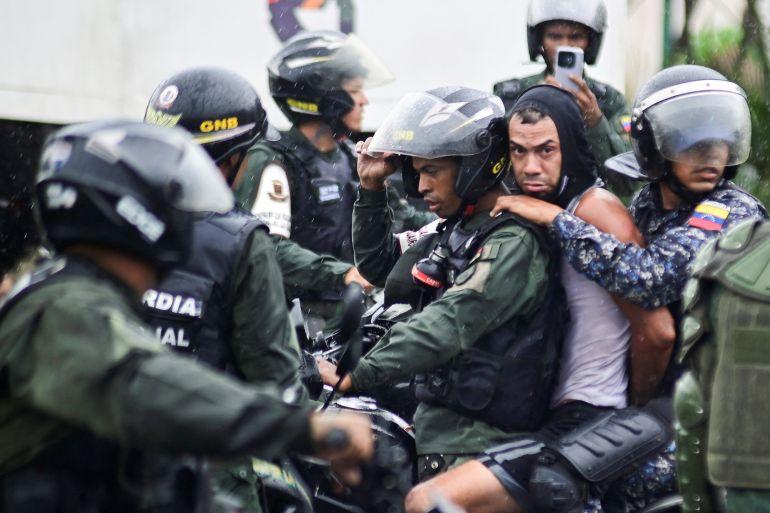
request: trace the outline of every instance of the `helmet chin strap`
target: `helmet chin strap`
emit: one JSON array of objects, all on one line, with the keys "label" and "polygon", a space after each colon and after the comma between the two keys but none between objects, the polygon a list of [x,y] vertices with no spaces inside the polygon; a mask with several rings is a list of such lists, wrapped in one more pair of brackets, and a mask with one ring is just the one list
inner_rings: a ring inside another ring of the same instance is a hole
[{"label": "helmet chin strap", "polygon": [[666,160],[664,164],[665,169],[661,181],[664,181],[668,185],[672,192],[685,202],[691,204],[699,203],[701,201],[708,195],[710,191],[705,193],[696,193],[686,188],[686,186],[681,183],[674,173],[672,165],[670,161]]},{"label": "helmet chin strap", "polygon": [[342,121],[342,120],[337,118],[333,120],[327,120],[329,127],[333,137],[338,140],[346,137],[349,138],[353,136],[353,131],[348,128]]}]

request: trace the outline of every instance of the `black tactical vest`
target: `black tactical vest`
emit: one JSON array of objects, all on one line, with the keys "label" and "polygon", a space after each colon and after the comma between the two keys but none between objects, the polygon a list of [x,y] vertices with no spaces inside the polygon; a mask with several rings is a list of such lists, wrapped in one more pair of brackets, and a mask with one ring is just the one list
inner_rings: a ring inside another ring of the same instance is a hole
[{"label": "black tactical vest", "polygon": [[[565,296],[561,285],[558,254],[543,230],[516,216],[505,214],[477,230],[470,232],[456,226],[447,228],[451,233],[442,233],[427,237],[408,250],[397,263],[387,281],[385,291],[387,303],[408,302],[414,306],[425,306],[425,292],[413,283],[409,286],[406,277],[411,278],[411,266],[440,242],[447,243],[450,255],[447,261],[449,279],[446,288],[452,287],[453,279],[465,270],[488,236],[503,224],[514,223],[526,227],[550,253],[548,289],[545,300],[532,318],[522,327],[509,322],[484,335],[471,347],[440,367],[415,379],[415,395],[419,401],[446,407],[469,417],[481,420],[506,431],[533,431],[541,427],[549,407],[554,382],[557,374],[564,328],[568,315]],[[440,297],[446,289],[442,289],[435,297]]]},{"label": "black tactical vest", "polygon": [[[203,513],[211,509],[211,489],[202,461],[190,456],[161,454],[158,450],[152,453],[122,447],[115,442],[74,426],[70,434],[44,450],[29,463],[0,477],[0,512],[31,511],[55,511],[61,513],[107,512],[128,513],[143,511],[158,513]],[[20,280],[0,306],[0,323],[11,309],[33,291],[55,282],[74,277],[85,277],[103,281],[108,280],[120,288],[128,290],[127,286],[117,281],[114,277],[86,259],[78,257],[63,257],[46,261]]]},{"label": "black tactical vest", "polygon": [[233,272],[243,255],[252,234],[256,228],[265,229],[264,225],[253,216],[235,208],[227,214],[207,214],[194,222],[193,245],[188,259],[185,264],[173,269],[164,276],[156,288],[148,290],[142,297],[146,312],[145,319],[153,328],[159,341],[170,346],[177,351],[192,354],[198,359],[216,368],[236,374],[230,344],[232,333],[232,313],[234,298]]},{"label": "black tactical vest", "polygon": [[343,143],[337,144],[344,158],[340,162],[330,163],[304,138],[289,133],[282,136],[279,141],[265,143],[281,154],[290,168],[290,174],[292,222],[291,239],[306,248],[316,252],[329,254],[348,262],[353,262],[351,237],[352,213],[357,184],[356,161],[349,147]]}]

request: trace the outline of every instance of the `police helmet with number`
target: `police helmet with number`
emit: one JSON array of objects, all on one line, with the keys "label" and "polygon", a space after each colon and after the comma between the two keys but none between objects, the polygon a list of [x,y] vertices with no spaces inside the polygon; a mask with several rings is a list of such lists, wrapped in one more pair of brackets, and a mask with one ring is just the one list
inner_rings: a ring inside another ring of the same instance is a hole
[{"label": "police helmet with number", "polygon": [[587,64],[595,64],[607,25],[607,9],[603,0],[531,0],[528,11],[527,24],[528,47],[531,61],[535,61],[543,52],[542,37],[542,24],[552,21],[566,21],[580,24],[589,29],[589,43],[584,52],[584,59]]},{"label": "police helmet with number", "polygon": [[118,121],[104,121],[68,126],[56,132],[44,145],[36,186],[37,204],[36,215],[47,243],[58,251],[79,243],[102,246],[130,254],[161,268],[183,262],[189,249],[193,212],[205,211],[228,212],[233,206],[232,194],[208,155],[182,130],[156,127],[136,122]]},{"label": "police helmet with number", "polygon": [[202,145],[218,165],[239,150],[245,151],[269,130],[266,113],[254,87],[244,78],[229,70],[212,67],[198,67],[185,70],[169,77],[157,86],[148,103],[144,119],[146,123],[164,126],[181,126],[191,133],[195,141]]},{"label": "police helmet with number", "polygon": [[310,120],[322,120],[334,130],[343,133],[348,130],[342,122],[342,118],[354,108],[354,99],[344,88],[351,80],[361,80],[361,87],[369,88],[389,82],[394,78],[387,68],[355,34],[348,35],[335,31],[313,31],[301,33],[288,40],[284,46],[268,63],[269,88],[272,96],[279,107],[292,123],[299,123]]},{"label": "police helmet with number", "polygon": [[711,166],[725,168],[724,177],[730,179],[735,176],[738,166],[748,159],[751,147],[751,120],[746,94],[737,84],[730,82],[721,74],[711,69],[695,65],[679,65],[660,71],[641,87],[633,107],[631,133],[633,153],[643,178],[656,181],[670,174],[670,162],[679,162],[696,166]]},{"label": "police helmet with number", "polygon": [[386,118],[375,134],[368,149],[372,154],[393,153],[402,156],[403,183],[408,194],[415,197],[421,196],[418,190],[419,176],[413,166],[411,157],[430,159],[445,157],[455,157],[459,159],[459,170],[454,192],[468,204],[472,204],[483,194],[501,182],[509,168],[509,160],[507,130],[502,101],[492,94],[474,89],[456,86],[449,86],[406,95]]}]

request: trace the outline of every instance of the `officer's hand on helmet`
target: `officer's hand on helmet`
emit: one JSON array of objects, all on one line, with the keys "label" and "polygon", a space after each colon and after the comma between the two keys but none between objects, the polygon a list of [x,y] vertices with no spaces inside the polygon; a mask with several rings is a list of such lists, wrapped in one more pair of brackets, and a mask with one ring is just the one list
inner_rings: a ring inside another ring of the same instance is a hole
[{"label": "officer's hand on helmet", "polygon": [[555,218],[563,209],[556,205],[525,195],[511,195],[507,196],[502,196],[498,198],[494,207],[490,213],[490,216],[495,217],[499,212],[507,211],[525,218],[530,221],[540,225],[547,226],[551,224]]},{"label": "officer's hand on helmet", "polygon": [[574,96],[583,116],[587,128],[593,128],[601,121],[603,114],[598,104],[596,97],[589,87],[587,83],[583,78],[576,75],[570,75],[570,80],[580,88],[576,91],[569,88],[565,88],[552,76],[547,76],[544,82],[564,89]]},{"label": "officer's hand on helmet", "polygon": [[370,460],[374,450],[371,423],[368,417],[360,414],[343,412],[339,413],[317,412],[312,415],[310,421],[312,439],[316,448],[316,455],[329,461],[333,470],[346,484],[353,485],[360,483],[361,479],[360,464]]},{"label": "officer's hand on helmet", "polygon": [[366,294],[372,293],[374,286],[363,277],[355,266],[350,268],[344,276],[344,282],[345,286],[355,283],[359,284],[363,289]]},{"label": "officer's hand on helmet", "polygon": [[[316,362],[320,376],[324,384],[332,387],[336,385],[339,380],[339,376],[337,373],[337,367],[327,360],[320,357],[316,357]],[[343,393],[349,391],[352,387],[352,382],[349,376],[346,376],[340,384],[339,391]]]},{"label": "officer's hand on helmet", "polygon": [[394,154],[386,153],[376,156],[369,155],[367,151],[372,139],[370,136],[366,141],[357,143],[356,147],[356,151],[358,158],[357,169],[361,186],[365,189],[374,190],[383,190],[385,186],[385,182],[388,176],[394,173],[398,167],[398,162]]}]

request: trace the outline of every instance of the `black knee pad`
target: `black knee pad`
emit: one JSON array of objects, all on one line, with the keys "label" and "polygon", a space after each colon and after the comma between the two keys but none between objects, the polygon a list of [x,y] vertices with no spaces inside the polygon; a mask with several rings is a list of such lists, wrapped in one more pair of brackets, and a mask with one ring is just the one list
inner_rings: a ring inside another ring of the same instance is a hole
[{"label": "black knee pad", "polygon": [[529,492],[536,511],[554,513],[582,513],[588,496],[588,486],[584,479],[562,462],[552,462],[537,463],[533,470],[529,485]]}]

